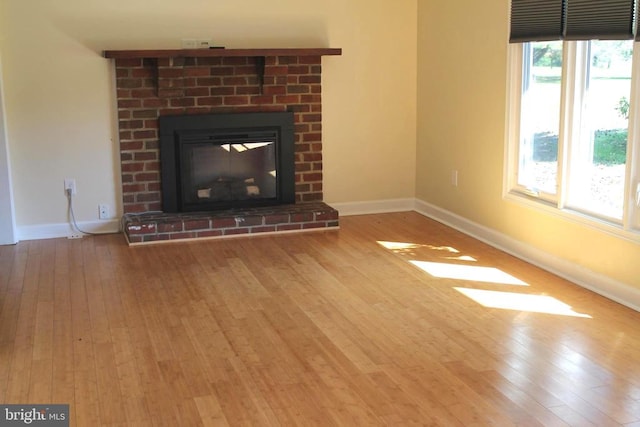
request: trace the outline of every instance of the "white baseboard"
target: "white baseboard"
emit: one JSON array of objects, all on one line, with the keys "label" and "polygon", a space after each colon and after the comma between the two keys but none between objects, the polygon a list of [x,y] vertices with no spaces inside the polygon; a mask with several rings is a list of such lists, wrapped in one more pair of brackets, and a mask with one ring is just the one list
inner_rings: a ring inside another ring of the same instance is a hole
[{"label": "white baseboard", "polygon": [[413,211],[415,208],[415,199],[411,198],[405,199],[394,199],[356,202],[340,203],[327,203],[332,207],[338,211],[340,216],[345,216],[369,214],[397,212]]},{"label": "white baseboard", "polygon": [[556,257],[532,246],[528,245],[499,232],[468,220],[460,216],[436,206],[420,200],[415,201],[415,211],[464,233],[481,241],[576,284],[637,311],[640,311],[640,289],[579,266],[562,258]]},{"label": "white baseboard", "polygon": [[[17,226],[18,241],[70,237],[76,236],[82,234],[73,228],[67,223],[60,223],[56,224],[47,224],[27,226]],[[82,230],[91,233],[117,233],[120,229],[120,221],[117,219],[108,220],[81,222],[77,224]]]}]

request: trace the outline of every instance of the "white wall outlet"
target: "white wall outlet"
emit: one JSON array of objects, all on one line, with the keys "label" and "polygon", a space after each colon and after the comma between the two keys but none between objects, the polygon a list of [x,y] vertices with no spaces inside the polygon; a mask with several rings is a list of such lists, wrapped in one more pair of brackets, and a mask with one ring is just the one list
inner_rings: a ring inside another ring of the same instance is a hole
[{"label": "white wall outlet", "polygon": [[68,178],[64,178],[64,186],[65,194],[67,194],[67,190],[71,190],[71,194],[74,195],[76,194],[76,184],[75,179]]},{"label": "white wall outlet", "polygon": [[104,220],[104,219],[108,219],[110,215],[110,212],[109,205],[105,204],[99,204],[98,208],[99,210],[99,219]]},{"label": "white wall outlet", "polygon": [[452,186],[457,187],[458,185],[458,171],[456,170],[452,170],[451,175],[451,184]]}]

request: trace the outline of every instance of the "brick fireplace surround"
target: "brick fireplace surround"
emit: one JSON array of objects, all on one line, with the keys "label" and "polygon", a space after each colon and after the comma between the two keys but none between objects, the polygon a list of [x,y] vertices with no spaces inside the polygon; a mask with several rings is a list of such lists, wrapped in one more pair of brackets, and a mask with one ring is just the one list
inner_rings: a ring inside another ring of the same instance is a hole
[{"label": "brick fireplace surround", "polygon": [[[137,244],[170,240],[220,237],[243,234],[338,228],[338,212],[323,202],[322,161],[321,53],[314,49],[268,50],[222,50],[210,51],[105,51],[105,58],[115,58],[115,63],[125,234],[130,244]],[[158,129],[158,116],[167,115],[287,111],[294,112],[295,132],[295,205],[184,214],[162,213]],[[339,48],[328,54],[339,54]]]}]

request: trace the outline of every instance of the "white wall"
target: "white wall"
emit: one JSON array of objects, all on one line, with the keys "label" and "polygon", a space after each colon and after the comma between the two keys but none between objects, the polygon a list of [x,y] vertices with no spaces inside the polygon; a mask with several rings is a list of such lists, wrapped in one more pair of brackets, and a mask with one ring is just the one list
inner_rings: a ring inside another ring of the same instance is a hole
[{"label": "white wall", "polygon": [[67,202],[63,189],[63,178],[76,178],[78,194],[75,199],[76,216],[80,222],[98,221],[98,203],[108,203],[116,215],[121,212],[118,151],[113,88],[112,62],[101,57],[102,49],[179,48],[181,38],[208,37],[229,48],[260,47],[342,47],[344,56],[323,58],[323,110],[325,201],[336,202],[412,197],[415,189],[417,0],[390,2],[379,0],[326,1],[292,0],[264,1],[204,0],[114,0],[99,2],[80,0],[3,0],[0,4],[1,52],[3,58],[8,139],[11,156],[17,225],[23,236],[49,230],[63,230],[67,219]]}]

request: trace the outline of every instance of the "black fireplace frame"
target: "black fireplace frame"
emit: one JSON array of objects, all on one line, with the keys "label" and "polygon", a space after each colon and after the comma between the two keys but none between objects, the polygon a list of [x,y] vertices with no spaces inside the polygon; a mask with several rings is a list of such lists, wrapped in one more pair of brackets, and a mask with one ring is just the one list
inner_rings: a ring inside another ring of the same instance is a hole
[{"label": "black fireplace frame", "polygon": [[[293,112],[253,112],[249,113],[219,113],[209,114],[160,116],[158,120],[161,172],[162,210],[167,213],[208,211],[287,204],[295,203],[295,137],[294,116]],[[214,202],[205,202],[195,205],[184,203],[181,192],[180,179],[181,169],[180,162],[181,142],[180,135],[184,133],[218,134],[225,132],[236,133],[243,130],[273,130],[277,133],[276,144],[276,197],[267,199]]]}]

